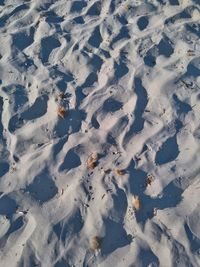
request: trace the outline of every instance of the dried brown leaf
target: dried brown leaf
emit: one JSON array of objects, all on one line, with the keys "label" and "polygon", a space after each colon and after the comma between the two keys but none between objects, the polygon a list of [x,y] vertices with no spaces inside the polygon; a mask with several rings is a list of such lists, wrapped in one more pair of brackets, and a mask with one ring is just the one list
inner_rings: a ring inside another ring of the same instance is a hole
[{"label": "dried brown leaf", "polygon": [[97,166],[97,162],[99,157],[97,153],[92,153],[89,157],[87,161],[87,168],[89,169],[93,169]]},{"label": "dried brown leaf", "polygon": [[134,196],[133,199],[133,204],[136,210],[142,209],[141,208],[141,202],[138,196]]},{"label": "dried brown leaf", "polygon": [[91,170],[92,170],[96,167],[97,163],[95,162],[87,162],[87,168]]},{"label": "dried brown leaf", "polygon": [[66,114],[66,109],[64,107],[60,106],[61,107],[58,107],[57,113],[59,117],[64,118]]},{"label": "dried brown leaf", "polygon": [[101,238],[97,236],[95,236],[91,238],[90,243],[90,249],[95,250],[97,250],[101,248]]},{"label": "dried brown leaf", "polygon": [[116,175],[124,175],[125,174],[125,170],[121,169],[115,169],[114,171]]}]

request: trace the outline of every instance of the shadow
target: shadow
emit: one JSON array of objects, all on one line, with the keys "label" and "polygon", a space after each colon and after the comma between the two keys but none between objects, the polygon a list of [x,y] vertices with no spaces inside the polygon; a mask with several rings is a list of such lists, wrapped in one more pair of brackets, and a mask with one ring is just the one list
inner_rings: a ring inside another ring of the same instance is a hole
[{"label": "shadow", "polygon": [[22,108],[27,102],[28,104],[28,99],[26,89],[25,87],[17,84],[15,85],[11,85],[7,87],[5,91],[9,92],[8,93],[8,94],[12,94],[12,97],[14,97],[14,102],[13,100],[14,108],[14,112],[17,112],[21,106]]},{"label": "shadow", "polygon": [[62,90],[63,92],[65,88],[66,90],[67,84],[67,83],[73,81],[74,79],[73,74],[71,73],[65,73],[59,70],[59,66],[57,65],[56,65],[51,68],[50,69],[49,73],[50,77],[54,79],[58,77],[60,77],[60,79],[57,83],[58,88]]},{"label": "shadow", "polygon": [[103,110],[106,112],[115,112],[123,107],[123,103],[112,98],[108,98],[108,100],[107,98],[103,104]]},{"label": "shadow", "polygon": [[27,31],[21,32],[16,33],[18,34],[13,34],[12,37],[13,45],[18,49],[22,51],[23,50],[29,46],[34,42],[34,35],[35,31],[34,27],[31,27],[28,33]]},{"label": "shadow", "polygon": [[129,72],[129,70],[126,64],[127,63],[122,62],[125,61],[121,58],[120,57],[119,63],[115,62],[114,63],[114,68],[115,70],[114,77],[118,80],[124,76]]},{"label": "shadow", "polygon": [[55,3],[55,0],[48,0],[45,4],[45,1],[39,2],[40,3],[40,7],[39,11],[44,11],[48,10],[48,7],[49,9],[51,5]]},{"label": "shadow", "polygon": [[135,166],[135,162],[132,160],[128,168],[127,169],[128,173],[130,173],[129,181],[130,189],[131,193],[134,195],[138,195],[138,196],[142,195],[145,189],[145,185],[147,176],[147,173],[139,169],[136,169]]},{"label": "shadow", "polygon": [[115,139],[112,135],[108,133],[106,138],[106,142],[111,145],[116,146],[117,146],[117,143]]},{"label": "shadow", "polygon": [[75,148],[70,149],[67,153],[62,164],[60,165],[59,170],[60,171],[68,170],[66,171],[68,171],[81,165],[81,162],[79,156],[73,151],[78,147],[73,147]]},{"label": "shadow", "polygon": [[190,105],[186,103],[179,100],[176,94],[173,94],[173,99],[175,103],[175,107],[177,111],[178,114],[184,113],[186,114],[191,111],[192,111],[192,109]]},{"label": "shadow", "polygon": [[65,91],[67,87],[67,83],[63,80],[61,80],[57,82],[56,85],[60,90],[60,91],[65,92]]},{"label": "shadow", "polygon": [[97,72],[98,70],[99,72],[103,63],[103,61],[98,55],[94,54],[93,54],[92,58],[89,59],[88,62],[91,66],[93,70],[93,71]]},{"label": "shadow", "polygon": [[50,98],[46,95],[42,95],[42,96],[37,97],[34,103],[29,109],[25,111],[21,114],[21,118],[24,120],[31,120],[36,119],[46,114],[47,110],[47,103],[49,99]]},{"label": "shadow", "polygon": [[10,133],[14,133],[17,129],[21,128],[24,124],[24,122],[22,118],[21,119],[20,114],[17,114],[15,115],[9,120],[8,129]]},{"label": "shadow", "polygon": [[169,0],[170,5],[180,5],[178,0]]},{"label": "shadow", "polygon": [[132,238],[129,234],[128,236],[123,226],[123,223],[119,223],[112,220],[108,218],[109,219],[104,219],[105,232],[105,236],[102,240],[101,247],[101,252],[102,256],[105,256],[111,253],[117,249],[125,246],[130,244],[132,242]]},{"label": "shadow", "polygon": [[191,24],[187,23],[186,25],[185,23],[186,30],[196,35],[198,36],[196,37],[200,37],[200,24],[194,23]]},{"label": "shadow", "polygon": [[[84,88],[91,87],[94,83],[98,81],[98,76],[95,72],[91,72],[87,77],[85,81],[81,86],[77,87],[77,89],[82,91]],[[85,95],[84,96],[85,98]]]},{"label": "shadow", "polygon": [[32,73],[37,69],[37,67],[34,63],[33,59],[25,54],[23,51],[19,50],[13,46],[13,48],[11,52],[12,62],[12,64],[19,72],[24,73],[22,72],[26,73],[28,70],[31,74]]},{"label": "shadow", "polygon": [[89,9],[86,14],[86,15],[93,16],[99,16],[101,12],[101,1],[96,1]]},{"label": "shadow", "polygon": [[112,136],[113,138],[118,139],[119,136],[124,132],[126,127],[128,126],[129,120],[127,116],[125,115],[121,117],[118,120],[111,128],[108,132],[108,136]]},{"label": "shadow", "polygon": [[178,133],[183,126],[183,123],[178,119],[176,119],[174,123],[174,126],[176,130],[176,135]]},{"label": "shadow", "polygon": [[161,55],[164,55],[165,57],[169,57],[173,54],[174,50],[171,43],[170,39],[166,36],[164,36],[161,40],[157,46],[159,52],[157,52]]},{"label": "shadow", "polygon": [[107,58],[111,58],[111,56],[109,52],[105,50],[100,48],[100,52]]},{"label": "shadow", "polygon": [[73,21],[78,24],[84,24],[85,22],[83,17],[81,16],[79,16],[75,18],[74,17]]},{"label": "shadow", "polygon": [[94,114],[93,115],[91,119],[91,123],[94,128],[97,129],[101,126],[100,125],[97,120]]},{"label": "shadow", "polygon": [[181,202],[182,198],[183,189],[179,187],[176,185],[177,181],[176,180],[178,179],[175,179],[175,180],[171,182],[165,187],[163,191],[162,196],[161,198],[156,198],[154,202],[154,206],[158,208],[158,209],[162,209],[174,207],[178,205]]},{"label": "shadow", "polygon": [[64,21],[64,18],[59,16],[54,12],[52,11],[47,11],[49,12],[45,12],[46,20],[47,23],[54,24],[58,24]]},{"label": "shadow", "polygon": [[[170,57],[174,52],[174,46],[170,39],[166,36],[168,35],[163,34],[163,36],[158,45],[155,45],[146,52],[144,57],[143,59],[145,64],[150,67],[154,67],[156,64],[156,59],[159,55],[163,55],[166,57]],[[141,51],[140,52],[141,54]]]},{"label": "shadow", "polygon": [[37,176],[36,176],[32,183],[28,185],[25,189],[25,192],[29,192],[35,200],[36,200],[43,204],[43,203],[48,201],[54,197],[58,192],[58,188],[56,187],[55,183],[50,175],[49,175],[47,170],[45,169]]},{"label": "shadow", "polygon": [[[25,87],[22,86],[17,84],[13,84],[6,87],[3,87],[2,89],[5,93],[9,95],[10,101],[10,106],[13,110],[15,112],[19,112],[20,108],[21,110],[25,104],[28,103],[28,98],[27,96]],[[20,120],[20,116],[18,113],[15,115],[9,120],[8,129],[10,132],[14,132],[17,128],[20,128],[23,124],[22,120]],[[0,110],[1,108],[1,102],[0,104]],[[1,123],[0,126],[1,128]]]},{"label": "shadow", "polygon": [[137,100],[133,115],[134,115],[134,119],[135,118],[129,130],[125,135],[123,143],[124,143],[124,145],[129,142],[129,141],[135,133],[136,134],[142,130],[144,126],[144,123],[143,114],[147,105],[148,101],[148,96],[146,90],[143,86],[142,84],[142,80],[139,78],[135,78],[134,82],[135,92],[137,96]]},{"label": "shadow", "polygon": [[4,176],[9,170],[9,166],[10,167],[8,163],[6,162],[1,161],[0,164],[0,177]]},{"label": "shadow", "polygon": [[52,156],[55,161],[56,157],[62,149],[66,142],[67,142],[68,138],[68,135],[67,137],[59,138],[58,142],[55,144],[54,145],[52,149]]},{"label": "shadow", "polygon": [[37,257],[37,255],[35,255],[35,251],[32,250],[34,249],[30,247],[32,246],[27,246],[28,248],[27,250],[25,247],[26,251],[23,251],[23,255],[25,254],[26,256],[22,256],[18,264],[22,267],[23,265],[23,267],[27,266],[34,267],[42,267],[41,261],[40,263]]},{"label": "shadow", "polygon": [[143,225],[149,219],[151,219],[154,215],[154,209],[161,210],[168,208],[176,207],[181,201],[182,200],[182,196],[183,190],[175,185],[174,182],[172,182],[166,186],[163,191],[161,197],[153,198],[150,197],[144,194],[143,193],[140,197],[143,207],[141,210],[137,211],[136,215],[136,219],[137,221],[142,223]]},{"label": "shadow", "polygon": [[138,27],[140,31],[142,31],[148,26],[149,22],[148,17],[147,16],[143,16],[139,18],[137,22]]},{"label": "shadow", "polygon": [[177,142],[176,133],[174,136],[167,139],[162,145],[158,152],[156,153],[155,162],[158,165],[160,165],[168,163],[176,159],[178,156],[180,152],[179,149]]},{"label": "shadow", "polygon": [[78,12],[82,11],[83,8],[87,6],[87,3],[83,1],[73,1],[71,7],[70,12],[75,13],[73,12]]},{"label": "shadow", "polygon": [[163,190],[161,195],[155,198],[151,198],[151,197],[145,194],[147,173],[139,169],[137,169],[136,170],[134,161],[132,161],[127,169],[127,171],[130,173],[129,180],[131,194],[138,196],[141,202],[141,209],[137,211],[136,212],[135,214],[136,220],[144,225],[148,219],[151,219],[154,215],[154,209],[162,210],[168,208],[174,207],[181,202],[182,198],[183,189],[176,185],[178,180],[178,178],[168,184]]},{"label": "shadow", "polygon": [[[77,101],[76,106],[77,110],[79,107],[82,100],[87,96],[82,92],[84,88],[86,88],[91,87],[94,83],[98,81],[98,77],[97,72],[100,70],[103,63],[103,61],[100,57],[95,54],[93,54],[92,58],[88,58],[88,63],[91,67],[92,71],[91,72],[87,77],[81,86],[77,86],[76,91],[76,97]],[[84,54],[84,56],[88,57],[87,54]]]},{"label": "shadow", "polygon": [[149,66],[150,67],[154,67],[156,64],[156,57],[152,55],[150,55],[152,54],[148,51],[146,56],[143,58],[145,65]]},{"label": "shadow", "polygon": [[[0,27],[4,27],[8,19],[15,14],[21,11],[29,9],[29,6],[25,4],[24,4],[17,6],[13,11],[8,14],[5,15],[0,18]],[[4,1],[1,2],[4,4]]]},{"label": "shadow", "polygon": [[24,221],[22,216],[17,218],[18,219],[14,220],[12,218],[12,214],[9,219],[10,221],[10,226],[7,231],[0,239],[0,248],[2,249],[6,245],[8,238],[9,240],[10,235],[12,235],[11,239],[16,233],[15,232],[22,228],[23,228],[24,224]]},{"label": "shadow", "polygon": [[139,78],[135,78],[134,82],[135,86],[135,92],[137,96],[137,100],[136,105],[134,112],[135,119],[133,124],[132,127],[134,133],[137,133],[143,129],[144,125],[144,120],[142,116],[145,110],[146,106],[148,102],[148,96],[146,90],[143,86],[142,84],[142,80]]},{"label": "shadow", "polygon": [[60,241],[65,245],[63,246],[67,247],[67,245],[74,236],[75,235],[77,235],[81,230],[84,224],[81,213],[79,209],[76,209],[71,216],[67,217],[66,217],[61,221],[55,225],[53,226],[53,230],[57,236],[60,243]]},{"label": "shadow", "polygon": [[[103,219],[104,223],[105,230],[105,234],[103,238],[102,237],[101,249],[101,253],[103,256],[111,253],[117,249],[118,248],[123,247],[131,243],[132,241],[132,236],[128,235],[127,234],[123,226],[124,221],[124,217],[126,213],[128,204],[126,196],[126,193],[115,184],[116,190],[116,195],[112,194],[113,203],[113,207],[111,211],[110,212],[110,218],[108,218]],[[114,218],[114,220],[112,219],[111,218]]]},{"label": "shadow", "polygon": [[53,130],[53,132],[55,132],[58,138],[59,137],[63,137],[68,135],[79,131],[81,127],[82,121],[85,120],[86,116],[85,112],[81,110],[69,110],[68,109],[67,114],[65,119],[59,118]]},{"label": "shadow", "polygon": [[50,37],[46,37],[41,40],[41,48],[40,57],[43,64],[47,63],[50,55],[53,50],[61,46],[61,43],[57,39],[52,36],[48,36]]},{"label": "shadow", "polygon": [[[42,95],[37,98],[32,106],[21,114],[19,113],[16,114],[9,120],[8,129],[11,133],[15,132],[16,130],[20,128],[25,124],[25,120],[33,120],[38,118],[46,114],[47,110],[48,95]],[[20,105],[20,100],[22,104],[23,105],[26,101],[27,103],[27,97],[25,96],[23,100],[23,94],[19,94],[16,98],[14,102],[17,106],[17,109]],[[17,99],[20,98],[21,95],[21,98],[18,103]]]},{"label": "shadow", "polygon": [[68,261],[62,259],[58,261],[53,267],[72,267],[66,262]]},{"label": "shadow", "polygon": [[123,25],[127,25],[128,23],[127,19],[126,19],[125,15],[121,15],[117,14],[116,17],[119,22]]},{"label": "shadow", "polygon": [[135,263],[134,262],[134,266],[148,267],[153,266],[151,267],[156,267],[160,266],[158,258],[156,256],[149,247],[145,248],[140,248],[137,254],[137,259]]},{"label": "shadow", "polygon": [[166,0],[157,0],[160,4],[165,5],[166,5]]},{"label": "shadow", "polygon": [[94,47],[97,48],[99,47],[102,41],[102,38],[100,32],[99,26],[97,26],[94,30],[92,34],[91,35],[91,36],[88,41],[89,44]]},{"label": "shadow", "polygon": [[127,26],[122,26],[118,35],[114,37],[112,41],[111,42],[109,47],[112,49],[113,49],[113,44],[117,42],[122,39],[130,39],[129,30]]},{"label": "shadow", "polygon": [[60,16],[53,11],[49,11],[45,10],[47,11],[43,13],[43,14],[45,18],[45,20],[51,27],[55,29],[56,33],[60,33],[62,34],[63,32],[61,26],[61,24],[64,20],[64,16]]},{"label": "shadow", "polygon": [[111,14],[115,12],[113,11],[115,11],[117,2],[115,1],[110,1],[109,11]]},{"label": "shadow", "polygon": [[13,158],[16,163],[17,163],[21,160],[15,155],[13,155]]},{"label": "shadow", "polygon": [[195,4],[199,4],[199,0],[193,0],[191,1],[195,3]]},{"label": "shadow", "polygon": [[9,197],[5,195],[4,196],[0,198],[0,214],[3,215],[4,215],[9,218],[10,217],[16,212],[17,206],[16,202],[12,199]]},{"label": "shadow", "polygon": [[14,232],[21,228],[22,228],[23,224],[24,226],[23,218],[22,216],[18,218],[13,222],[11,223],[10,227],[7,232],[6,234],[6,238],[7,237],[13,233]]},{"label": "shadow", "polygon": [[190,76],[195,77],[195,78],[200,76],[200,69],[196,67],[193,63],[194,62],[190,62],[187,67],[187,72],[185,74],[186,76]]},{"label": "shadow", "polygon": [[0,140],[4,139],[3,138],[3,130],[4,128],[2,123],[2,119],[3,105],[3,99],[4,98],[0,97]]},{"label": "shadow", "polygon": [[197,57],[193,59],[188,63],[186,72],[182,74],[179,78],[176,83],[181,82],[183,85],[184,83],[185,88],[190,89],[190,90],[195,89],[193,88],[199,89],[194,82],[194,78],[198,78],[200,75],[200,58],[198,57]]},{"label": "shadow", "polygon": [[184,226],[185,231],[189,242],[190,248],[192,253],[196,253],[197,251],[197,254],[200,248],[200,239],[193,234],[190,229],[187,223],[185,223]]},{"label": "shadow", "polygon": [[186,9],[181,12],[171,17],[166,19],[164,23],[165,24],[175,23],[177,20],[184,19],[189,19],[191,18],[191,14],[189,13],[190,11],[189,9],[185,8]]},{"label": "shadow", "polygon": [[71,35],[69,31],[68,30],[67,34],[63,35],[63,36],[67,42],[68,44],[71,40]]}]

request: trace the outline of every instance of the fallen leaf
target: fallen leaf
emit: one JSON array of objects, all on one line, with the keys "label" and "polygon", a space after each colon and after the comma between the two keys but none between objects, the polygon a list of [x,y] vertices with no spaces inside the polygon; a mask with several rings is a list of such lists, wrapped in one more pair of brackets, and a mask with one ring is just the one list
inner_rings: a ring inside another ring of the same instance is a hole
[{"label": "fallen leaf", "polygon": [[116,175],[124,175],[125,174],[125,170],[119,169],[115,169],[114,171]]},{"label": "fallen leaf", "polygon": [[97,166],[97,162],[99,157],[97,153],[92,153],[89,157],[87,161],[87,168],[89,169],[93,169]]},{"label": "fallen leaf", "polygon": [[100,237],[96,236],[95,236],[91,238],[90,243],[90,249],[95,250],[97,250],[101,248],[101,241]]},{"label": "fallen leaf", "polygon": [[59,108],[58,106],[58,110],[57,113],[59,117],[64,118],[66,113],[66,109],[64,107],[60,106]]},{"label": "fallen leaf", "polygon": [[93,153],[92,152],[91,157],[93,160],[93,161],[97,161],[99,158],[99,157],[98,153]]},{"label": "fallen leaf", "polygon": [[87,168],[91,170],[92,170],[96,167],[97,163],[95,162],[88,162],[87,164]]},{"label": "fallen leaf", "polygon": [[133,199],[133,204],[136,210],[142,209],[141,208],[141,202],[138,196],[134,196]]}]

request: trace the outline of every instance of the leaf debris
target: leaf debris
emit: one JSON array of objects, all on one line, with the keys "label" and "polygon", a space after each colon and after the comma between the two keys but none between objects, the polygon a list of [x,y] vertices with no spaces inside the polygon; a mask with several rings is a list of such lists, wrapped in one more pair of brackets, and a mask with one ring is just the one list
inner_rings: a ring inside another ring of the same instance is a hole
[{"label": "leaf debris", "polygon": [[87,160],[87,168],[91,170],[92,170],[97,166],[97,162],[99,158],[99,157],[98,153],[92,153]]},{"label": "leaf debris", "polygon": [[58,116],[64,119],[66,114],[66,110],[63,106],[59,106],[57,112]]}]

